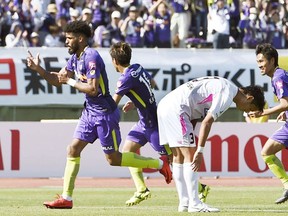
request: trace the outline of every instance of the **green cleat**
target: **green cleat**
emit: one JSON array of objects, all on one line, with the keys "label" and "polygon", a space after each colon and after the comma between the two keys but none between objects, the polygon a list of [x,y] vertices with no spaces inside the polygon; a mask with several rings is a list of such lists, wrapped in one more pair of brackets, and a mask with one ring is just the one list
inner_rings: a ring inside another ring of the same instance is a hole
[{"label": "green cleat", "polygon": [[126,206],[132,206],[136,205],[145,200],[146,200],[151,197],[151,193],[147,187],[146,190],[141,192],[135,192],[133,196],[128,200],[126,202]]},{"label": "green cleat", "polygon": [[200,202],[201,200],[204,204],[206,201],[206,199],[209,193],[210,189],[210,187],[204,184],[201,184],[202,188],[201,192],[200,190],[199,192],[199,196]]}]

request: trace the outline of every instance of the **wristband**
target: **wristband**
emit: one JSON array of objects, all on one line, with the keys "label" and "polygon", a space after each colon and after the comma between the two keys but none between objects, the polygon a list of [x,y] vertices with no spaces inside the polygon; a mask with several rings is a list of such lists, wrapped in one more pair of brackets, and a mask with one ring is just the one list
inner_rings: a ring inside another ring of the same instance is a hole
[{"label": "wristband", "polygon": [[199,153],[203,153],[204,151],[204,147],[200,146],[198,146],[197,151]]},{"label": "wristband", "polygon": [[77,81],[75,79],[69,78],[67,82],[67,84],[73,87],[75,87],[75,85]]}]

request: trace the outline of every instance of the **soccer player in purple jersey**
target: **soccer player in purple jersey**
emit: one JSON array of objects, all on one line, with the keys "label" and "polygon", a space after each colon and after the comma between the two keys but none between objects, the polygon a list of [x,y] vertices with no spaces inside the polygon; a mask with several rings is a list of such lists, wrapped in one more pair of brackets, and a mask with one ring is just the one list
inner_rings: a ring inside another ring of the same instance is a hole
[{"label": "soccer player in purple jersey", "polygon": [[[139,115],[139,120],[132,128],[127,137],[122,150],[124,152],[138,152],[140,148],[149,142],[154,150],[160,154],[162,159],[164,159],[166,155],[170,155],[172,160],[171,150],[168,145],[161,146],[159,143],[159,139],[157,115],[157,106],[153,91],[152,89],[156,84],[154,80],[148,72],[139,64],[130,64],[132,53],[129,43],[119,42],[111,46],[110,53],[112,58],[112,62],[117,72],[121,74],[117,83],[117,88],[113,97],[117,105],[125,94],[130,100],[123,107],[123,111],[126,112],[136,107]],[[137,190],[131,198],[125,202],[127,206],[131,206],[139,204],[141,201],[145,200],[151,196],[151,194],[144,181],[142,169],[140,168],[129,167],[131,175]],[[203,184],[199,184],[199,196],[204,202],[209,192],[209,187]]]},{"label": "soccer player in purple jersey", "polygon": [[277,120],[285,120],[286,122],[283,126],[274,133],[266,142],[262,149],[261,154],[265,162],[274,175],[282,182],[284,189],[283,195],[278,199],[274,202],[277,204],[283,203],[288,200],[288,176],[284,168],[282,163],[276,155],[280,151],[288,147],[288,124],[286,120],[288,113],[288,72],[283,69],[279,68],[278,61],[278,52],[271,44],[265,43],[263,44],[259,44],[256,48],[256,60],[259,68],[262,75],[266,75],[270,77],[274,93],[277,97],[279,101],[279,104],[271,108],[265,109],[261,112],[248,113],[253,117],[257,117],[274,114],[275,113],[280,113],[277,118]]},{"label": "soccer player in purple jersey", "polygon": [[[62,68],[59,72],[47,72],[40,65],[39,53],[35,59],[30,52],[27,58],[27,66],[38,73],[39,75],[52,85],[59,86],[63,84],[67,84],[86,94],[85,99],[84,108],[78,124],[75,130],[72,142],[67,148],[67,161],[64,176],[63,193],[55,201],[43,203],[48,208],[54,208],[61,209],[65,208],[70,209],[73,207],[72,196],[77,175],[79,170],[80,162],[80,155],[82,151],[88,143],[93,143],[98,137],[107,160],[110,165],[115,166],[135,167],[144,168],[152,168],[159,169],[160,173],[164,175],[166,180],[170,182],[172,178],[172,174],[167,160],[147,158],[139,156],[132,152],[119,153],[119,147],[121,140],[119,127],[120,113],[115,102],[109,92],[107,75],[102,58],[96,50],[88,46],[88,40],[92,35],[91,29],[87,23],[83,21],[74,21],[65,26],[66,45],[68,48],[68,53],[72,55],[68,61],[66,67]],[[72,79],[75,75],[79,81]]]}]

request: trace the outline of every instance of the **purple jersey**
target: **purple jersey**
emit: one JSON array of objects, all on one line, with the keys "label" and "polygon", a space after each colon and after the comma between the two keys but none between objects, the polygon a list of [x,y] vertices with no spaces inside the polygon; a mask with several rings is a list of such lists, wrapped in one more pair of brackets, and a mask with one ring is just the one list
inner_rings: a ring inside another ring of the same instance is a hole
[{"label": "purple jersey", "polygon": [[[288,97],[288,72],[280,68],[277,68],[275,72],[271,81],[272,83],[273,91],[276,96],[278,99],[278,100],[284,97]],[[286,116],[288,116],[288,111],[285,112]]]},{"label": "purple jersey", "polygon": [[[288,97],[288,73],[284,70],[280,68],[278,68],[274,73],[272,80],[271,80],[274,93],[277,97],[279,99],[283,98],[284,97]],[[287,149],[288,147],[288,136],[287,138],[288,130],[288,125],[287,120],[285,124],[286,125],[284,125],[274,133],[271,137],[271,139],[283,144]],[[288,115],[288,111],[286,111],[285,113],[287,117]]]},{"label": "purple jersey", "polygon": [[156,22],[155,31],[155,35],[156,43],[166,42],[166,41],[170,43],[171,38],[170,25],[171,16],[170,15],[168,11],[164,16],[161,16],[157,11],[155,14],[155,20],[156,18],[155,24]]},{"label": "purple jersey", "polygon": [[172,0],[171,3],[171,5],[175,13],[182,13],[186,12],[185,7],[187,5],[187,1],[183,0]]},{"label": "purple jersey", "polygon": [[154,95],[152,91],[150,80],[151,80],[151,76],[141,65],[137,64],[132,64],[134,65],[130,65],[120,77],[117,83],[117,88],[115,93],[122,96],[126,95],[136,105],[141,124],[145,127],[157,127],[157,107]]},{"label": "purple jersey", "polygon": [[114,111],[117,107],[117,106],[109,92],[108,80],[104,62],[102,58],[96,50],[92,48],[86,47],[81,55],[78,60],[76,54],[73,54],[67,63],[67,70],[74,72],[76,77],[82,82],[87,83],[87,79],[99,79],[99,84],[98,93],[96,96],[92,96],[85,93],[85,107],[91,112],[95,114],[101,114],[110,113]]}]

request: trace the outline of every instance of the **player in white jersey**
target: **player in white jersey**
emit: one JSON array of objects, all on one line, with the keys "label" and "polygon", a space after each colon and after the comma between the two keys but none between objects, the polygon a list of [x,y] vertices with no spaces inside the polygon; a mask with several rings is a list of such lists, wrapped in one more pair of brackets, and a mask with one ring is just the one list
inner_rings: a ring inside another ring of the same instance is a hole
[{"label": "player in white jersey", "polygon": [[[172,171],[179,199],[179,204],[178,211],[201,212],[217,212],[219,209],[208,206],[200,201],[197,194],[198,190],[198,173],[203,157],[202,153],[213,122],[230,107],[233,101],[239,110],[247,112],[252,111],[263,110],[265,103],[263,90],[258,86],[251,86],[239,88],[225,78],[211,76],[198,78],[185,83],[166,95],[159,103],[157,111],[159,128],[160,142],[161,145],[169,144],[173,154],[173,162]],[[198,147],[196,146],[194,130],[196,122],[202,119],[198,137]]]}]

